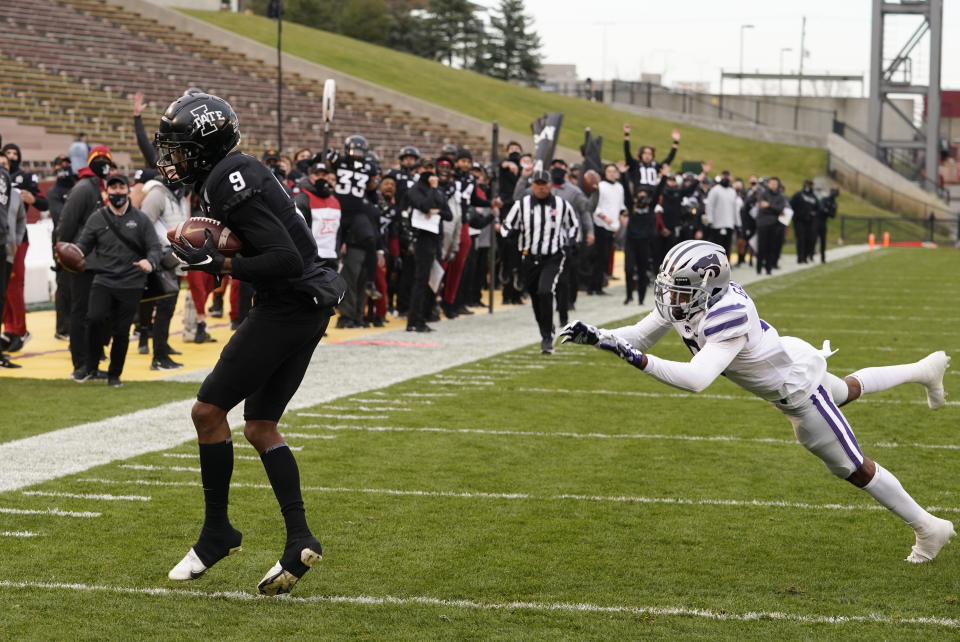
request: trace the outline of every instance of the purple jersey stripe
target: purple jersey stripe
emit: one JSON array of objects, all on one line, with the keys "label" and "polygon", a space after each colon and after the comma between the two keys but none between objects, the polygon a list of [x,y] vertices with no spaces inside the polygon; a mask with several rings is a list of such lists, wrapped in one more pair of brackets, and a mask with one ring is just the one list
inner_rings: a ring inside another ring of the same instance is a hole
[{"label": "purple jersey stripe", "polygon": [[812,395],[811,399],[819,412],[834,433],[837,439],[850,460],[859,468],[863,464],[862,460],[857,453],[852,450],[847,442],[841,429],[835,422],[829,413],[817,398],[817,395]]},{"label": "purple jersey stripe", "polygon": [[764,332],[770,329],[771,327],[769,324],[762,319],[759,319],[761,327]]},{"label": "purple jersey stripe", "polygon": [[821,395],[832,412],[839,420],[848,437],[860,455],[862,456],[862,451],[845,417],[826,392],[823,386],[819,386],[818,389]]},{"label": "purple jersey stripe", "polygon": [[704,332],[704,336],[711,336],[711,335],[724,330],[744,324],[748,319],[746,315],[741,317],[737,318],[706,329]]},{"label": "purple jersey stripe", "polygon": [[707,319],[721,314],[727,312],[738,309],[741,309],[745,307],[744,304],[738,304],[731,305],[716,309],[709,312],[706,316]]}]

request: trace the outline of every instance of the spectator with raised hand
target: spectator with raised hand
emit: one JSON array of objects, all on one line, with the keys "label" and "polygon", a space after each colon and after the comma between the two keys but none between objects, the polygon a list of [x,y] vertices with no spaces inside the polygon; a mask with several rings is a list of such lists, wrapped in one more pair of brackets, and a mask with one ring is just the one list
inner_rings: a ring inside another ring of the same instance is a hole
[{"label": "spectator with raised hand", "polygon": [[147,106],[143,91],[137,91],[133,97],[133,112],[134,128],[138,146],[145,161],[147,167],[155,167],[157,159],[157,152],[153,145],[153,141],[147,136],[142,120],[142,114]]},{"label": "spectator with raised hand", "polygon": [[648,144],[641,147],[637,157],[632,156],[630,144],[631,127],[629,123],[624,123],[623,127],[624,139],[624,155],[628,168],[628,176],[636,194],[640,186],[647,186],[651,194],[659,181],[660,169],[661,165],[669,165],[675,157],[680,142],[680,131],[674,128],[671,133],[672,142],[671,151],[663,161],[659,162],[655,160],[656,149]]}]

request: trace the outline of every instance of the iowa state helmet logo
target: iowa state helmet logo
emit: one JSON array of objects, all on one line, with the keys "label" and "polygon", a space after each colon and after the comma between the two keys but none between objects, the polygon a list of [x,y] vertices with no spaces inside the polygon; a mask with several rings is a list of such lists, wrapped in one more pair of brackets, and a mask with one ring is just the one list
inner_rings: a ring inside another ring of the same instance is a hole
[{"label": "iowa state helmet logo", "polygon": [[218,130],[217,122],[224,120],[223,112],[218,110],[216,111],[209,111],[207,105],[200,105],[190,111],[194,118],[194,126],[200,130],[200,136],[208,136]]},{"label": "iowa state helmet logo", "polygon": [[691,266],[691,269],[696,270],[698,274],[702,277],[712,273],[712,276],[716,277],[720,275],[721,267],[720,261],[717,255],[713,253],[702,258]]}]

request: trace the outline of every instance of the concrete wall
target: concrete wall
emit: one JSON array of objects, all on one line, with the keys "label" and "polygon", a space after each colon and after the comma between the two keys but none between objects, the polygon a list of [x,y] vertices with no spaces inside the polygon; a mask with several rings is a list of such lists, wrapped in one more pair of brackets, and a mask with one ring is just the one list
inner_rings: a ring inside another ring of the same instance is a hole
[{"label": "concrete wall", "polygon": [[216,11],[221,9],[221,0],[148,0],[152,3],[161,6],[171,8],[186,8],[191,9]]},{"label": "concrete wall", "polygon": [[826,147],[826,136],[757,125],[738,121],[724,120],[709,116],[674,112],[662,109],[649,109],[628,104],[614,103],[613,108],[642,116],[679,122],[724,134],[782,144],[816,148]]},{"label": "concrete wall", "polygon": [[[372,98],[382,103],[440,122],[444,122],[453,128],[464,130],[470,134],[483,137],[489,141],[491,137],[491,123],[437,105],[312,62],[284,53],[282,64],[285,72],[297,73],[304,77],[316,80],[320,88],[327,78],[333,78],[339,88]],[[106,0],[182,31],[244,53],[248,57],[271,66],[276,65],[276,49],[165,7],[158,6],[147,0]],[[514,139],[525,143],[525,147],[532,147],[532,133],[526,132],[522,133],[500,127],[500,139],[502,143]],[[583,158],[578,151],[558,146],[556,154],[570,162],[579,161]]]}]

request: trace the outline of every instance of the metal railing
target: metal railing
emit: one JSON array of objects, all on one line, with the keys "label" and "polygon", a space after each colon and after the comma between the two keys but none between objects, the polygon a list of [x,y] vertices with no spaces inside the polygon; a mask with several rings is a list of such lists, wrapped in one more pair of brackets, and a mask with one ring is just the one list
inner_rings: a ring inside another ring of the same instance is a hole
[{"label": "metal railing", "polygon": [[862,243],[867,241],[870,234],[874,235],[876,243],[881,244],[885,233],[889,234],[889,238],[892,243],[933,243],[950,245],[959,242],[960,219],[956,216],[936,216],[932,213],[927,217],[908,218],[904,217],[869,217],[842,215],[838,216],[839,229],[838,234],[841,243]]},{"label": "metal railing", "polygon": [[855,167],[839,159],[828,151],[827,158],[827,175],[847,190],[878,206],[907,217],[927,218],[931,215],[942,218],[950,218],[955,215],[946,204],[935,204],[897,190],[874,176],[862,172]]}]

